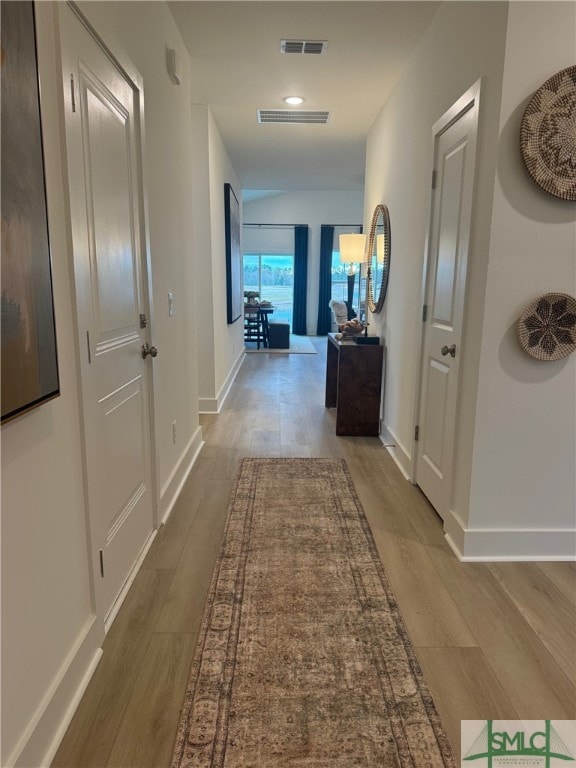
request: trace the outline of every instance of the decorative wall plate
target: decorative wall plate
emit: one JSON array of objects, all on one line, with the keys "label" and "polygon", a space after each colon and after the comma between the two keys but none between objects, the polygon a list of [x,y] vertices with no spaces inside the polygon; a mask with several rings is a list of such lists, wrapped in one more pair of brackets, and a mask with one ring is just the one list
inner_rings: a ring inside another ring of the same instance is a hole
[{"label": "decorative wall plate", "polygon": [[564,358],[576,350],[576,298],[564,293],[548,293],[537,298],[526,307],[518,322],[518,335],[521,346],[530,355],[536,359],[543,361],[552,361]]},{"label": "decorative wall plate", "polygon": [[523,160],[534,181],[548,193],[564,200],[576,200],[576,66],[571,66],[559,72],[544,83],[536,92],[528,104],[522,120],[520,132],[520,144]]}]

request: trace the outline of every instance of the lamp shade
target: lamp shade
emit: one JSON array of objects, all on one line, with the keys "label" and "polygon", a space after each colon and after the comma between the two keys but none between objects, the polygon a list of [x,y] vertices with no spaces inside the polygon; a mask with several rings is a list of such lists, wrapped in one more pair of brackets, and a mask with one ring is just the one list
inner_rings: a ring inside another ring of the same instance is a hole
[{"label": "lamp shade", "polygon": [[351,233],[339,235],[340,261],[344,263],[356,263],[363,262],[365,258],[366,238],[366,234]]},{"label": "lamp shade", "polygon": [[384,260],[385,248],[385,234],[378,234],[376,237],[376,242],[377,264],[383,264]]}]

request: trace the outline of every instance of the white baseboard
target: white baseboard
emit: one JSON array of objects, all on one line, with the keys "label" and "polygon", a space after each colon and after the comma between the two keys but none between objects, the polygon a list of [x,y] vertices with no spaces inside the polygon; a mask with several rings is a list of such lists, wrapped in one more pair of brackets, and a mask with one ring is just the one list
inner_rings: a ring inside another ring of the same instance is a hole
[{"label": "white baseboard", "polygon": [[220,389],[219,393],[213,398],[209,398],[199,397],[198,403],[199,405],[199,413],[204,414],[210,414],[219,413],[229,393],[231,387],[234,381],[242,363],[246,357],[246,353],[243,347],[226,380]]},{"label": "white baseboard", "polygon": [[[91,617],[83,629],[21,738],[4,764],[5,768],[44,768],[50,765],[102,655],[101,642],[105,632],[101,621],[96,617]],[[201,428],[198,427],[162,491],[161,504],[162,524],[166,521],[174,505],[203,445]],[[106,622],[106,627],[110,626],[130,587],[157,532],[153,531],[134,566],[129,577]]]},{"label": "white baseboard", "polygon": [[188,443],[175,467],[161,491],[160,506],[159,511],[160,525],[164,525],[168,519],[193,466],[204,444],[202,437],[202,431],[201,427],[197,427],[192,437]]},{"label": "white baseboard", "polygon": [[106,617],[104,624],[106,633],[108,632],[114,621],[126,597],[155,538],[158,532],[158,529],[153,529],[147,539],[132,567],[127,578],[122,587],[110,611]]},{"label": "white baseboard", "polygon": [[192,437],[188,443],[167,481],[162,489],[158,512],[159,518],[159,524],[150,534],[139,555],[131,569],[130,573],[105,621],[105,629],[107,633],[120,609],[161,526],[165,524],[180,494],[182,488],[203,445],[201,427],[197,427]]},{"label": "white baseboard", "polygon": [[102,655],[100,640],[102,633],[97,617],[91,617],[83,628],[55,678],[42,700],[24,733],[12,753],[4,764],[5,768],[19,768],[44,767],[50,765]]},{"label": "white baseboard", "polygon": [[412,482],[412,460],[409,453],[399,440],[391,428],[387,425],[383,425],[381,431],[380,438],[383,443],[390,454],[406,480]]},{"label": "white baseboard", "polygon": [[199,398],[198,402],[199,414],[216,414],[220,412],[217,398]]},{"label": "white baseboard", "polygon": [[543,561],[576,561],[576,530],[518,529],[468,529],[454,512],[450,512],[444,523],[445,536],[448,543],[460,561],[465,562]]},{"label": "white baseboard", "polygon": [[117,615],[158,532],[158,528],[165,524],[176,502],[200,451],[203,445],[201,427],[198,427],[190,440],[162,490],[161,494],[159,514],[160,518],[160,525],[152,531],[133,566],[128,577],[121,590],[110,612],[105,620],[105,630],[108,631]]},{"label": "white baseboard", "polygon": [[385,424],[381,422],[381,428],[379,437],[381,441],[386,448],[395,447],[397,442],[394,436],[390,430]]}]

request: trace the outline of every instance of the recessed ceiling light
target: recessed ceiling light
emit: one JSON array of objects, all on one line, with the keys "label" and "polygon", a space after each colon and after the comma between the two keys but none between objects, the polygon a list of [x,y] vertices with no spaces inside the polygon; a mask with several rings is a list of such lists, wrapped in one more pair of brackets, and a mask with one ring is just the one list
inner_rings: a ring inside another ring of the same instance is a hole
[{"label": "recessed ceiling light", "polygon": [[283,98],[283,101],[288,104],[294,106],[302,104],[304,100],[303,98],[296,96],[291,96]]}]

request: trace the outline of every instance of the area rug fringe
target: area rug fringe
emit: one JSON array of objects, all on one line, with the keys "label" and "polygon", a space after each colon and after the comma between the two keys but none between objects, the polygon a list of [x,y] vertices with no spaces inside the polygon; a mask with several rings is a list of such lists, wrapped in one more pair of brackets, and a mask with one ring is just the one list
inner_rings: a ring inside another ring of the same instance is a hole
[{"label": "area rug fringe", "polygon": [[455,768],[454,757],[378,555],[373,538],[344,459],[243,459],[231,498],[226,529],[211,584],[176,739],[171,768],[405,768]]}]

